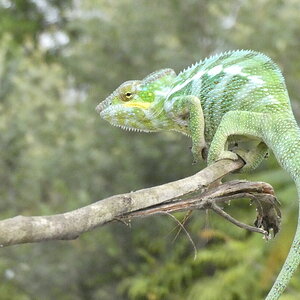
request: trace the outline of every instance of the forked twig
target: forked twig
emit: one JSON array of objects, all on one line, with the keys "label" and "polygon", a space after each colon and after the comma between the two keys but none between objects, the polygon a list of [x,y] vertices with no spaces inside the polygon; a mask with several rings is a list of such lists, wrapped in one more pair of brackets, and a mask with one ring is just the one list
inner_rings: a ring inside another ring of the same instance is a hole
[{"label": "forked twig", "polygon": [[241,222],[237,220],[223,210],[217,205],[213,203],[211,205],[211,209],[216,213],[229,221],[239,227],[250,231],[260,233],[264,235],[266,237],[268,236],[268,232],[260,228],[255,227]]},{"label": "forked twig", "polygon": [[186,229],[183,225],[176,217],[171,214],[167,212],[165,212],[163,213],[173,218],[180,228],[182,228],[184,232],[185,232],[193,247],[194,251],[194,260],[196,259],[197,253],[197,249],[193,240],[192,239],[192,238]]}]

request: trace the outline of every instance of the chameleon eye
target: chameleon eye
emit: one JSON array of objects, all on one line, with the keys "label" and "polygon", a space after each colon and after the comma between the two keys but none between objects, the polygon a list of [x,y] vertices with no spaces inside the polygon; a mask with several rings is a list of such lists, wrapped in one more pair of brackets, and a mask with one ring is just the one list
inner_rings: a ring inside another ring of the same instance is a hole
[{"label": "chameleon eye", "polygon": [[133,97],[133,93],[129,92],[125,92],[127,93],[124,93],[123,101],[128,101]]}]

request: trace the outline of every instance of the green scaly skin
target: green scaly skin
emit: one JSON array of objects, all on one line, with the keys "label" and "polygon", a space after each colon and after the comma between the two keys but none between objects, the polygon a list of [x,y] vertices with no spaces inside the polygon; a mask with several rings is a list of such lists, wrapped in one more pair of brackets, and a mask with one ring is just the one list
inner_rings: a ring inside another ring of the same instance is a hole
[{"label": "green scaly skin", "polygon": [[[129,81],[124,83],[118,88],[105,100],[98,105],[96,109],[102,117],[113,125],[129,130],[149,132],[165,130],[174,130],[190,136],[192,140],[192,152],[196,161],[204,157],[209,165],[218,160],[226,158],[236,160],[237,154],[243,158],[246,163],[242,171],[250,171],[256,168],[266,155],[269,148],[273,151],[279,163],[291,176],[295,181],[300,197],[300,132],[292,112],[288,94],[284,80],[279,69],[269,57],[253,51],[240,50],[225,53],[210,57],[190,67],[176,75],[172,69],[166,69],[155,72],[140,81]],[[289,281],[300,262],[300,219],[290,251],[281,271],[266,299],[278,299],[287,286]],[[237,143],[249,145],[229,152],[230,146]]]}]

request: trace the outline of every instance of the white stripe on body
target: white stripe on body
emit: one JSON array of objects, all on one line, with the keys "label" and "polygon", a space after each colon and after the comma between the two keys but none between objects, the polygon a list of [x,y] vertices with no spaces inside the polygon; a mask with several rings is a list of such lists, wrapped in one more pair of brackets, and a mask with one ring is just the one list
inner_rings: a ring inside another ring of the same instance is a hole
[{"label": "white stripe on body", "polygon": [[[235,94],[234,99],[237,101],[242,98],[248,96],[252,91],[265,85],[265,81],[262,80],[257,78],[254,76],[247,76],[245,77],[249,79],[249,82],[247,83]],[[253,78],[254,77],[256,78]]]},{"label": "white stripe on body", "polygon": [[220,73],[221,71],[222,73],[223,67],[222,65],[218,65],[214,67],[206,72],[206,74],[210,76],[214,76]]}]

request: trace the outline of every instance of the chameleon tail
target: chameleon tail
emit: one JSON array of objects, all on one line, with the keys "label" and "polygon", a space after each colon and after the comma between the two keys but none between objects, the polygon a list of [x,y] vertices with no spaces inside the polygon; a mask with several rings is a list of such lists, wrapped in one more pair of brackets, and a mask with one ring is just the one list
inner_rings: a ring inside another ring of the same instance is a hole
[{"label": "chameleon tail", "polygon": [[[265,129],[265,141],[273,151],[280,164],[291,176],[294,180],[298,191],[298,199],[300,199],[300,131],[294,118],[284,118],[274,118],[271,123],[271,131],[270,128],[270,123]],[[283,266],[272,288],[266,298],[266,300],[274,300],[279,299],[280,296],[286,288],[293,274],[300,263],[300,210],[299,212],[297,229],[289,253]]]},{"label": "chameleon tail", "polygon": [[[284,292],[293,274],[297,268],[300,263],[300,219],[298,216],[298,223],[294,239],[291,246],[289,253],[283,266],[276,280],[266,298],[266,300],[274,300],[279,299],[280,295]],[[300,196],[300,182],[296,183],[298,192],[298,199]],[[300,216],[300,210],[299,213]]]}]

